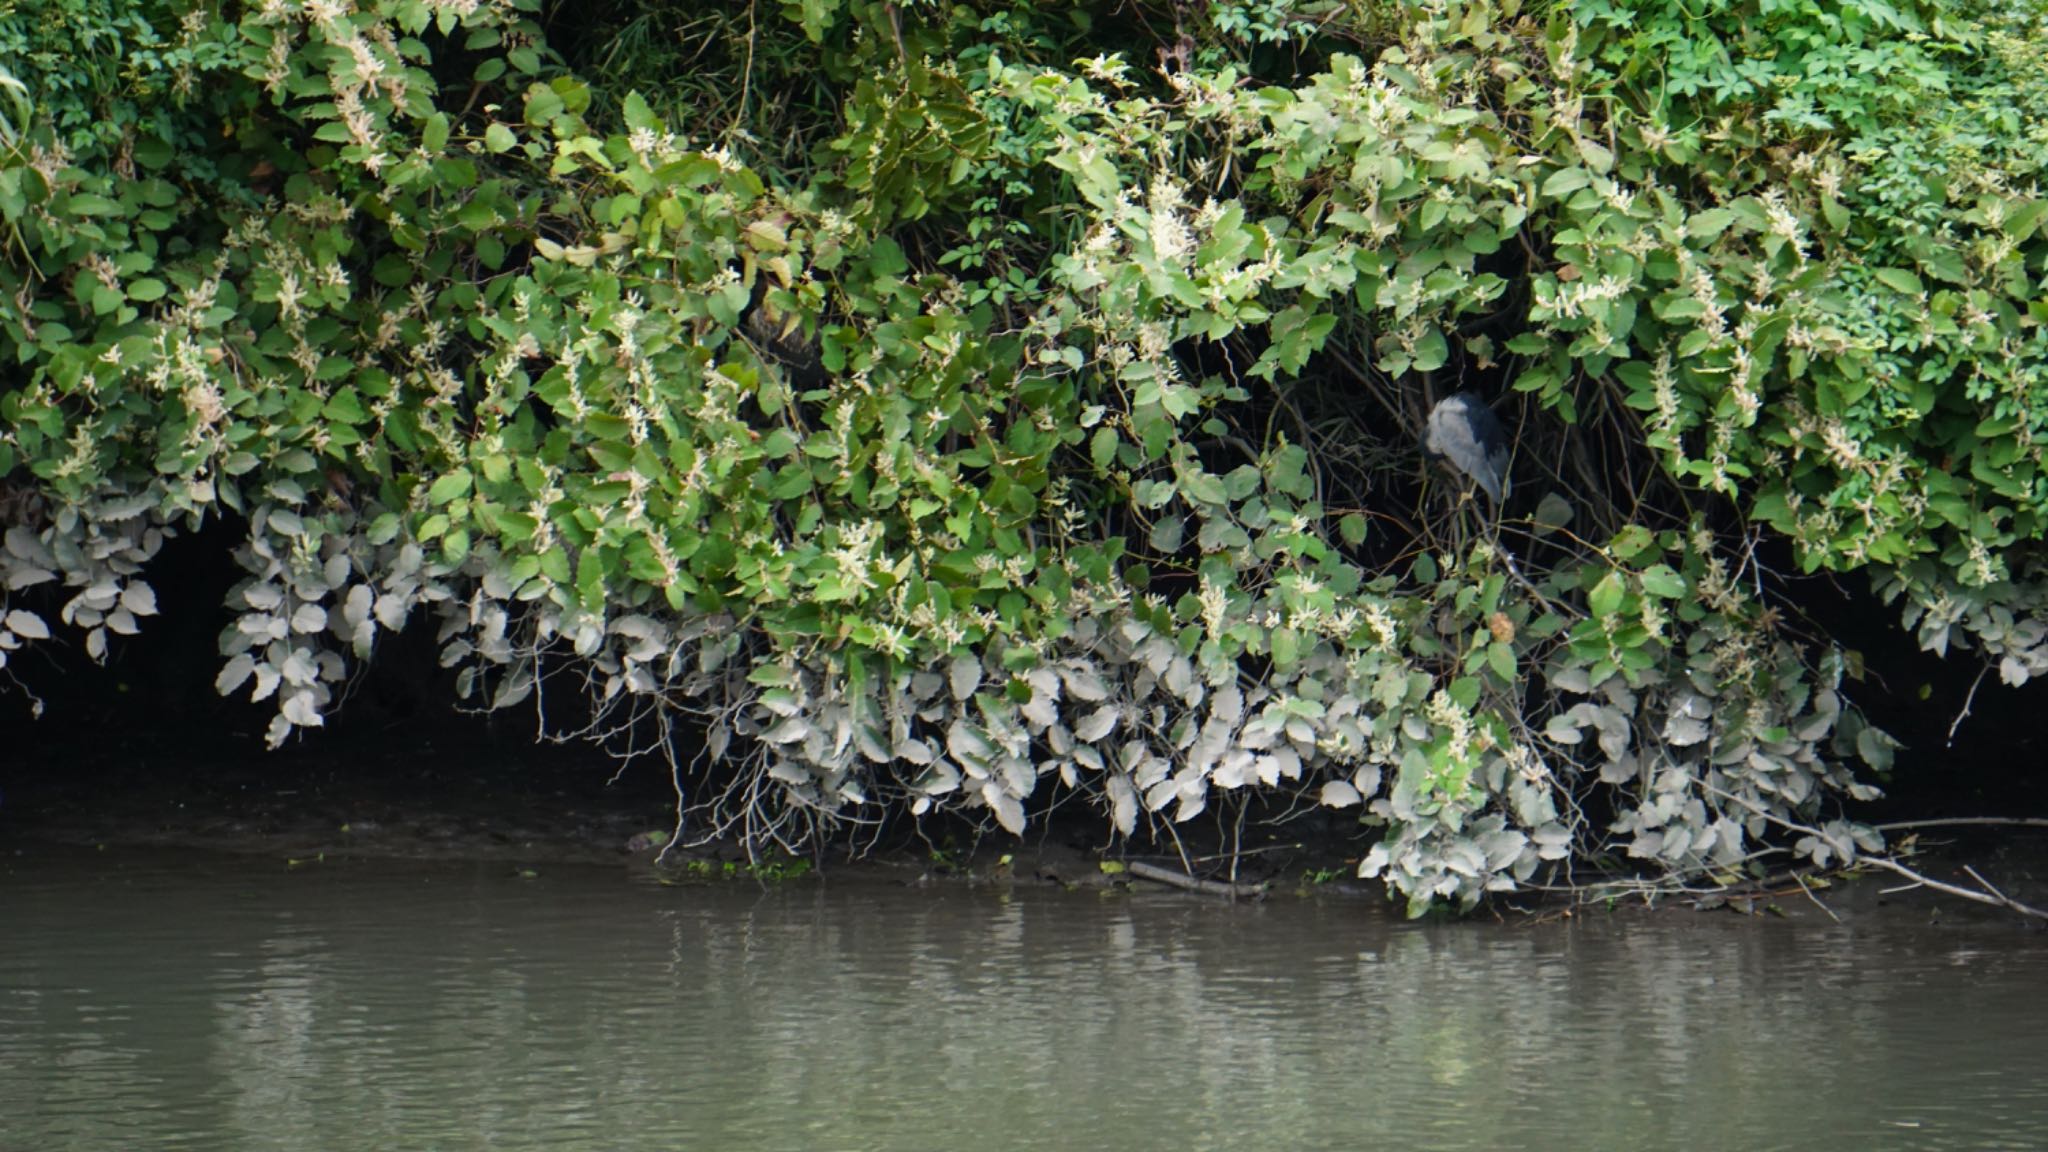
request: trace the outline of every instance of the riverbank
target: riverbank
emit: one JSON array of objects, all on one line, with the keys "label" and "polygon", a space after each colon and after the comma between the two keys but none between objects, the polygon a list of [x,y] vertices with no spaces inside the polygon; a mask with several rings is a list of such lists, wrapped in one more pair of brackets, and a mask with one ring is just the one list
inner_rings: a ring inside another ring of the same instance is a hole
[{"label": "riverbank", "polygon": [[1236,847],[1238,863],[1233,877],[1225,834],[1210,822],[1177,830],[1187,854],[1120,851],[1104,839],[1102,822],[1087,812],[1048,821],[1023,842],[955,820],[928,820],[923,826],[876,830],[803,857],[750,854],[735,840],[694,843],[696,830],[686,826],[683,845],[661,852],[676,824],[676,793],[659,766],[648,761],[622,771],[584,747],[559,747],[483,730],[439,725],[431,735],[410,727],[397,739],[357,738],[269,753],[231,736],[216,755],[158,745],[148,737],[115,738],[79,757],[40,747],[15,760],[0,777],[0,851],[15,843],[117,848],[192,848],[301,863],[328,857],[399,860],[473,860],[524,868],[612,863],[661,871],[672,879],[795,878],[818,873],[912,884],[988,882],[1110,886],[1132,882],[1132,868],[1185,875],[1190,867],[1209,882],[1275,890],[1305,888],[1325,895],[1379,900],[1381,888],[1353,878],[1364,839],[1338,836],[1323,812],[1276,827],[1249,820]]},{"label": "riverbank", "polygon": [[[566,865],[611,865],[674,883],[831,880],[914,886],[984,884],[1114,888],[1192,876],[1205,882],[1193,896],[1224,895],[1232,882],[1244,896],[1307,896],[1380,904],[1384,889],[1354,876],[1366,839],[1319,813],[1284,824],[1248,820],[1241,831],[1202,820],[1180,829],[1180,847],[1134,852],[1106,841],[1093,814],[1078,812],[1023,841],[954,821],[879,831],[806,857],[749,855],[738,842],[716,841],[661,850],[675,824],[676,798],[670,781],[649,762],[619,772],[585,748],[552,746],[485,726],[409,727],[270,753],[231,735],[213,755],[161,743],[146,734],[112,736],[78,756],[46,746],[23,749],[0,777],[0,851],[17,853],[33,846],[200,849],[299,867],[329,859],[484,862],[524,872]],[[1648,900],[1625,892],[1598,906],[1612,912],[1654,906],[1801,918],[1864,916],[1880,910],[1968,923],[2021,918],[1926,889],[1911,889],[1896,875],[1867,872],[1859,877],[1787,878],[1727,897],[1684,894]],[[1937,826],[1917,832],[1915,865],[1930,878],[1976,888],[1970,869],[2022,904],[2048,903],[2048,831]],[[1505,894],[1492,909],[1506,918],[1583,915],[1583,905],[1552,892]]]}]

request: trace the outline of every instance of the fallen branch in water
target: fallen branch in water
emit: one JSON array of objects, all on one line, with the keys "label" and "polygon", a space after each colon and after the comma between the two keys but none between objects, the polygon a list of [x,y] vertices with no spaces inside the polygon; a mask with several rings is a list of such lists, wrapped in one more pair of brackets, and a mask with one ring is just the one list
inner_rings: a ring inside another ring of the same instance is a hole
[{"label": "fallen branch in water", "polygon": [[1956,817],[1897,822],[1875,825],[1878,831],[1887,832],[1938,827],[1993,826],[2027,827],[2048,829],[2048,819],[2035,818],[1967,817]]},{"label": "fallen branch in water", "polygon": [[2004,907],[2023,915],[2048,921],[2048,911],[2037,909],[2008,897],[1966,864],[1963,868],[1983,889],[1975,890],[1933,879],[1887,856],[1859,855],[1852,844],[1845,844],[1821,830],[1779,817],[1752,803],[1720,789],[1709,790],[1745,808],[1766,820],[1787,830],[1815,837],[1829,845],[1846,861],[1871,865],[1894,872],[1911,881],[1938,891],[1988,905]]},{"label": "fallen branch in water", "polygon": [[1945,893],[1988,905],[2004,907],[2023,915],[2048,921],[2048,911],[2041,910],[2012,899],[1987,881],[1970,866],[1964,864],[1963,869],[1982,887],[1982,891],[1974,890],[1932,879],[1887,857],[1868,856],[1860,858],[1860,862],[1872,864],[1892,871],[1914,882]]},{"label": "fallen branch in water", "polygon": [[1232,898],[1260,898],[1265,894],[1263,886],[1238,884],[1202,879],[1156,865],[1142,862],[1129,862],[1126,866],[1128,872],[1136,877],[1189,891]]}]

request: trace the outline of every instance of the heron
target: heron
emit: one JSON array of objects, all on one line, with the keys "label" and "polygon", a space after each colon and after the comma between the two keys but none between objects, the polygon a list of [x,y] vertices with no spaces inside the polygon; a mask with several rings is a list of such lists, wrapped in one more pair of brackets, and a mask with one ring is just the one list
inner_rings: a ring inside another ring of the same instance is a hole
[{"label": "heron", "polygon": [[1458,392],[1437,403],[1427,417],[1424,449],[1432,456],[1446,460],[1454,468],[1484,489],[1497,511],[1508,490],[1509,445],[1501,423],[1489,407],[1472,392]]}]

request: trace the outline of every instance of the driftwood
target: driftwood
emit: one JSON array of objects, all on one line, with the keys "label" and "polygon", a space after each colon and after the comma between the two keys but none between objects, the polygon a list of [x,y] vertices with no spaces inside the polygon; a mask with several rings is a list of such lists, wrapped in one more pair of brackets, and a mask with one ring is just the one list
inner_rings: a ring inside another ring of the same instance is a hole
[{"label": "driftwood", "polygon": [[1188,891],[1231,898],[1263,898],[1264,886],[1239,884],[1203,879],[1160,866],[1142,862],[1128,862],[1126,868],[1132,876]]}]

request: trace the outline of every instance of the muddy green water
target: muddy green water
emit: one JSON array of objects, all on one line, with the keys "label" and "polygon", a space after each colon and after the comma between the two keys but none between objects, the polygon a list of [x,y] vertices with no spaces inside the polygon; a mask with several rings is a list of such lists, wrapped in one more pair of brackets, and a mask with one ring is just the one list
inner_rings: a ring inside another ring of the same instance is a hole
[{"label": "muddy green water", "polygon": [[1686,914],[1532,926],[1400,923],[1351,903],[1286,900],[1236,907],[1177,895],[899,889],[876,883],[667,889],[608,869],[551,869],[525,880],[501,866],[329,864],[289,871],[263,859],[42,852],[0,858],[0,1150],[658,1149],[805,1150],[1208,1149],[1797,1150],[2048,1149],[2048,938],[2001,920],[1930,925],[1925,911],[1785,919]]}]

